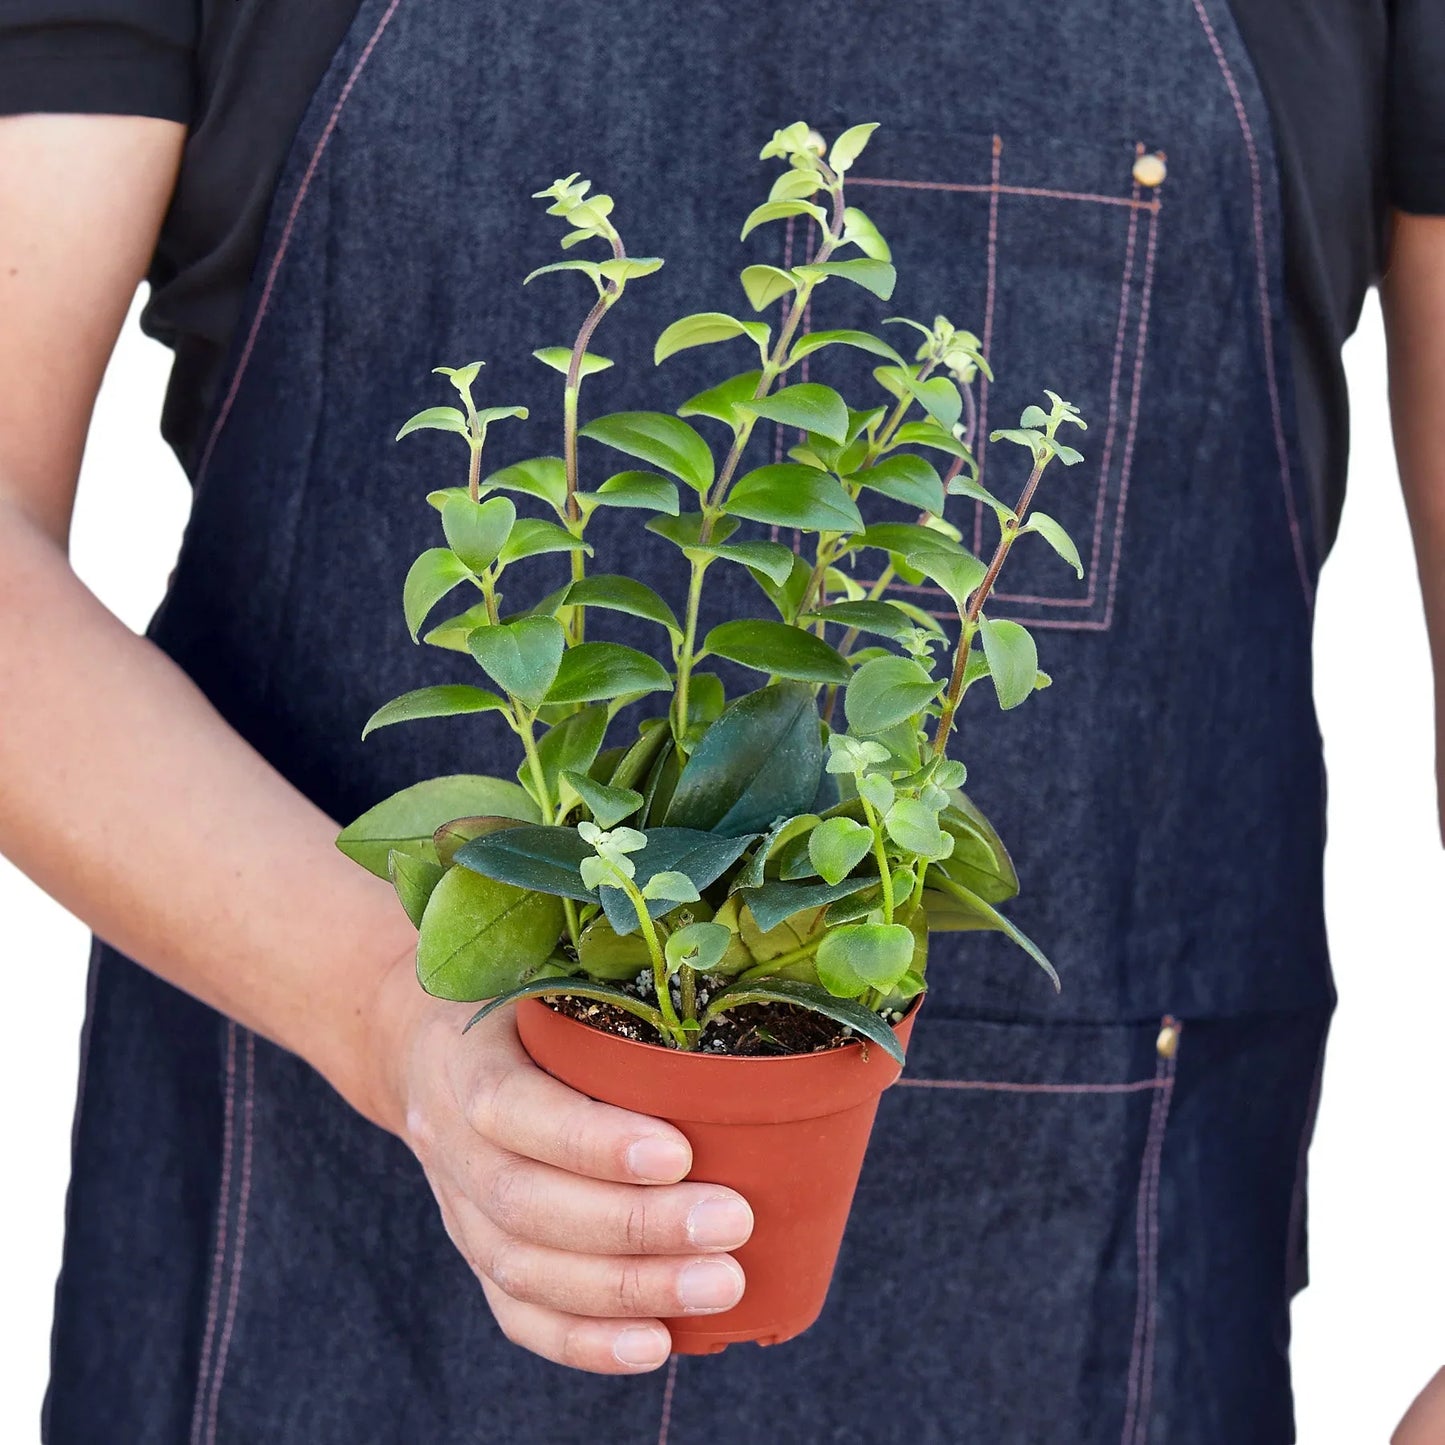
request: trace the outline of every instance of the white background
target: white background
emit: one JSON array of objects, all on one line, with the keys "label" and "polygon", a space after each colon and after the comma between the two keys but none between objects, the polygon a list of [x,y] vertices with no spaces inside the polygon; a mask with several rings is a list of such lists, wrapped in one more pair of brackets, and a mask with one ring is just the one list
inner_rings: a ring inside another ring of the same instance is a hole
[{"label": "white background", "polygon": [[[1350,493],[1339,543],[1325,570],[1318,611],[1318,700],[1331,777],[1328,907],[1341,1005],[1332,1036],[1312,1171],[1312,1284],[1294,1310],[1296,1384],[1302,1445],[1365,1445],[1385,1441],[1411,1395],[1445,1360],[1445,1140],[1440,1030],[1445,1014],[1445,954],[1439,925],[1445,870],[1434,818],[1428,657],[1412,558],[1395,476],[1384,393],[1385,361],[1378,312],[1372,305],[1348,352],[1355,416]],[[0,1050],[0,1111],[4,1144],[0,1223],[0,1441],[13,1445],[37,1440],[53,1283],[58,1265],[87,948],[86,931],[0,859],[0,964],[7,987]],[[155,431],[169,354],[140,336],[131,320],[103,388],[81,484],[73,552],[80,575],[128,624],[141,629],[161,594],[183,524],[187,493],[178,469]]]}]

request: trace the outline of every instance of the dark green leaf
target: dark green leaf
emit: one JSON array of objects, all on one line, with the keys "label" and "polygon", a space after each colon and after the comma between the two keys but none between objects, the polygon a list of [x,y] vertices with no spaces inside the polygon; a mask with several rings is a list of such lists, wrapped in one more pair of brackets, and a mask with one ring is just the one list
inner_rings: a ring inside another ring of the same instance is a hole
[{"label": "dark green leaf", "polygon": [[888,656],[872,659],[857,669],[844,695],[845,713],[851,730],[861,734],[876,734],[905,721],[921,711],[940,691],[942,684],[911,658]]},{"label": "dark green leaf", "polygon": [[846,439],[849,423],[847,406],[842,397],[832,388],[817,383],[805,382],[783,388],[764,397],[737,403],[741,408],[782,425],[817,433],[841,445]]},{"label": "dark green leaf", "polygon": [[[737,860],[757,835],[751,834],[729,837],[687,828],[659,827],[646,830],[648,844],[642,851],[630,855],[636,870],[634,882],[640,890],[657,873],[678,872],[687,876],[701,892]],[[636,910],[624,890],[604,885],[598,890],[605,912],[615,931],[620,935],[629,934],[639,927]],[[676,906],[671,899],[647,899],[649,916],[656,919]]]},{"label": "dark green leaf", "polygon": [[1008,937],[1033,959],[1045,972],[1057,991],[1061,991],[1061,984],[1056,970],[1041,949],[1010,920],[985,900],[965,887],[942,875],[934,868],[928,874],[929,882],[990,922],[993,928]]},{"label": "dark green leaf", "polygon": [[591,556],[591,547],[564,528],[552,522],[534,518],[522,518],[516,522],[507,541],[500,554],[500,563],[507,565],[531,556],[559,552],[583,551]]},{"label": "dark green leaf", "polygon": [[399,722],[485,712],[506,708],[505,700],[493,693],[468,685],[453,684],[427,687],[409,692],[385,704],[372,715],[365,725],[362,735],[363,740],[377,729]]},{"label": "dark green leaf", "polygon": [[696,395],[677,408],[679,416],[704,415],[723,422],[736,431],[741,428],[744,418],[738,409],[740,403],[754,398],[761,375],[761,371],[753,370],[734,377]]},{"label": "dark green leaf", "polygon": [[786,527],[841,533],[862,531],[864,523],[856,504],[836,478],[807,466],[783,463],[761,467],[740,477],[729,493],[726,505],[727,511],[735,516]]},{"label": "dark green leaf", "polygon": [[869,526],[865,531],[849,540],[849,548],[873,547],[886,550],[903,560],[911,553],[927,550],[959,553],[963,551],[959,544],[943,533],[930,527],[909,523],[880,523]]},{"label": "dark green leaf", "polygon": [[849,877],[835,884],[770,881],[760,887],[740,890],[760,930],[767,933],[788,918],[806,910],[817,909],[864,889],[877,881],[864,877]]},{"label": "dark green leaf", "polygon": [[436,862],[433,836],[439,826],[455,818],[474,815],[497,815],[517,817],[534,822],[540,817],[537,807],[524,790],[512,782],[488,776],[462,774],[429,779],[401,790],[374,806],[341,831],[336,844],[343,853],[380,878],[388,878],[388,856],[393,849]]},{"label": "dark green leaf", "polygon": [[705,440],[687,423],[674,416],[651,412],[624,412],[601,417],[581,428],[579,435],[601,442],[627,454],[635,456],[681,479],[700,493],[705,492],[714,479],[714,464],[712,454]]},{"label": "dark green leaf", "polygon": [[583,801],[595,822],[604,829],[609,829],[635,814],[643,802],[642,794],[632,789],[621,789],[602,784],[575,770],[567,770],[561,775]]},{"label": "dark green leaf", "polygon": [[898,352],[881,339],[863,331],[843,329],[808,333],[798,339],[793,345],[789,359],[789,366],[825,346],[839,344],[846,345],[887,359],[902,367],[906,364]]},{"label": "dark green leaf", "polygon": [[[599,704],[580,709],[547,730],[538,743],[537,750],[550,800],[555,804],[558,797],[560,775],[566,770],[588,771],[601,748],[608,724],[608,711],[605,705]],[[524,760],[518,769],[517,778],[531,791],[534,786],[529,762]]]},{"label": "dark green leaf", "polygon": [[538,977],[487,1002],[465,1026],[464,1033],[496,1010],[521,998],[536,997],[578,997],[612,1004],[643,1019],[661,1031],[663,1024],[659,1011],[641,1000],[634,994],[605,983],[564,976]]},{"label": "dark green leaf", "polygon": [[526,825],[478,838],[458,850],[455,862],[463,868],[515,886],[589,902],[597,901],[596,894],[582,883],[579,870],[582,859],[596,855],[574,828]]},{"label": "dark green leaf", "polygon": [[438,601],[471,574],[465,565],[449,548],[432,548],[423,552],[410,567],[404,585],[404,611],[408,629],[414,642],[425,618]]},{"label": "dark green leaf", "polygon": [[472,816],[453,819],[441,825],[433,834],[433,842],[438,862],[445,867],[451,866],[459,849],[475,838],[508,828],[522,825],[522,820],[497,816]]},{"label": "dark green leaf", "polygon": [[680,510],[676,485],[655,473],[633,470],[616,474],[603,482],[596,493],[586,495],[594,506],[634,508],[661,512],[676,516]]},{"label": "dark green leaf", "polygon": [[1024,627],[1013,621],[980,618],[980,634],[1001,708],[1007,710],[1019,705],[1033,693],[1038,672],[1038,654],[1034,640]]},{"label": "dark green leaf", "polygon": [[414,926],[419,928],[428,900],[447,870],[443,865],[394,849],[389,856],[389,875],[397,895]]},{"label": "dark green leaf", "polygon": [[776,588],[784,586],[793,574],[798,558],[792,550],[780,543],[768,541],[754,541],[689,549],[748,567],[768,578]]},{"label": "dark green leaf", "polygon": [[872,466],[851,476],[848,480],[906,504],[937,515],[942,515],[946,503],[942,481],[936,469],[924,459],[905,453],[893,453],[883,458]]},{"label": "dark green leaf", "polygon": [[844,684],[852,674],[848,663],[829,645],[811,633],[781,622],[753,619],[721,623],[706,635],[703,650],[768,674],[804,681]]},{"label": "dark green leaf", "polygon": [[903,423],[894,434],[890,447],[895,448],[908,445],[922,445],[944,451],[954,456],[967,459],[971,455],[967,445],[952,436],[951,432],[931,421]]},{"label": "dark green leaf", "polygon": [[468,638],[469,649],[482,667],[505,692],[518,698],[531,709],[540,706],[558,673],[565,647],[565,632],[555,618],[535,617],[478,629]]},{"label": "dark green leaf", "polygon": [[887,601],[864,600],[856,602],[838,602],[817,610],[804,619],[819,618],[840,626],[896,639],[911,634],[916,625],[900,608]]},{"label": "dark green leaf", "polygon": [[610,642],[593,642],[576,645],[565,652],[546,698],[551,704],[588,702],[671,689],[671,676],[655,659],[633,648]]},{"label": "dark green leaf", "polygon": [[564,597],[565,605],[601,607],[655,622],[678,634],[682,631],[673,611],[654,590],[636,579],[624,576],[594,575],[573,583]]}]

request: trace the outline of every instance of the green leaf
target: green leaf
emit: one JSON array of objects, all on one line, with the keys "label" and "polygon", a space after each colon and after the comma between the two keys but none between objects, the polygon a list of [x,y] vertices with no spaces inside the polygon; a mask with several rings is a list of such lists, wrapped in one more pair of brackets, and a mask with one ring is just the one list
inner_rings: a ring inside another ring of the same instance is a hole
[{"label": "green leaf", "polygon": [[447,406],[437,406],[425,410],[413,416],[401,427],[396,436],[398,441],[419,430],[438,430],[452,432],[468,436],[467,420],[459,409]]},{"label": "green leaf", "polygon": [[607,779],[609,785],[618,788],[639,788],[647,779],[670,738],[670,733],[664,719],[653,719],[643,725],[635,742],[625,750]]},{"label": "green leaf", "polygon": [[957,386],[952,380],[946,377],[933,377],[921,382],[910,379],[908,388],[930,416],[945,430],[950,430],[960,419],[962,412],[962,398]]},{"label": "green leaf", "polygon": [[564,510],[566,501],[566,486],[565,465],[561,457],[544,456],[524,460],[503,468],[484,479],[484,487],[513,491],[538,498],[560,513]]},{"label": "green leaf", "polygon": [[769,686],[733,701],[705,734],[681,771],[667,811],[667,824],[702,829],[725,835],[753,834],[769,827],[778,817],[807,812],[816,794],[824,762],[818,717],[811,687],[789,683]]},{"label": "green leaf", "polygon": [[516,520],[515,506],[505,497],[493,497],[483,502],[473,502],[468,495],[448,496],[442,508],[442,524],[451,551],[474,573],[481,573],[491,566],[501,552]]},{"label": "green leaf", "polygon": [[1027,523],[1022,530],[1039,534],[1047,541],[1064,561],[1074,569],[1078,578],[1082,580],[1085,571],[1076,546],[1067,532],[1056,520],[1047,514],[1035,511],[1031,514]]},{"label": "green leaf", "polygon": [[537,518],[522,518],[517,520],[499,556],[500,563],[507,565],[531,556],[559,552],[582,551],[591,556],[592,549],[583,540],[557,524]]},{"label": "green leaf", "polygon": [[817,433],[839,444],[846,442],[849,425],[849,415],[846,403],[834,389],[817,383],[803,382],[783,388],[763,397],[738,403],[741,409],[783,425]]},{"label": "green leaf", "polygon": [[579,435],[594,440],[641,459],[679,478],[702,494],[711,486],[714,475],[713,457],[705,440],[687,423],[674,416],[651,412],[623,412],[598,418],[580,429]]},{"label": "green leaf", "polygon": [[821,279],[836,277],[853,282],[881,299],[890,299],[896,282],[896,273],[891,263],[866,257],[801,265],[795,268],[799,275]]},{"label": "green leaf", "polygon": [[768,200],[775,200],[806,198],[814,194],[826,184],[820,172],[814,168],[791,167],[777,176],[770,190]]},{"label": "green leaf", "polygon": [[[550,803],[555,804],[558,799],[561,775],[569,769],[584,773],[589,771],[601,748],[609,721],[608,708],[599,704],[582,708],[549,728],[538,742],[537,751]],[[517,770],[518,781],[531,792],[536,791],[529,760],[524,760]]]},{"label": "green leaf", "polygon": [[597,855],[572,827],[525,825],[477,838],[457,851],[455,862],[461,867],[505,883],[586,902],[597,902],[597,895],[581,881],[580,862]]},{"label": "green leaf", "polygon": [[915,629],[915,623],[898,607],[887,601],[865,600],[861,601],[833,603],[810,614],[803,620],[820,619],[847,628],[897,639],[911,634]]},{"label": "green leaf", "polygon": [[675,484],[655,473],[633,470],[616,474],[602,483],[595,494],[585,494],[594,506],[633,508],[656,511],[676,516],[679,512],[678,494]]},{"label": "green leaf", "polygon": [[906,926],[899,924],[851,924],[830,930],[819,947],[816,960],[819,979],[830,992],[842,997],[854,997],[871,987],[888,994],[911,965],[914,949],[914,936]]},{"label": "green leaf", "polygon": [[886,550],[901,559],[906,559],[910,554],[927,550],[960,554],[964,549],[947,535],[933,528],[913,523],[881,523],[871,525],[862,533],[850,539],[848,544],[850,548],[873,547]]},{"label": "green leaf", "polygon": [[[793,293],[797,287],[797,280],[790,272],[770,265],[750,265],[741,272],[740,279],[749,301],[755,310],[762,311],[782,297]],[[800,172],[790,172],[779,178],[780,182],[786,180],[789,175],[800,175]]]},{"label": "green leaf", "polygon": [[909,553],[907,557],[908,564],[943,588],[954,602],[961,616],[966,612],[969,598],[982,582],[987,574],[987,565],[968,552],[961,549],[954,552],[923,550]]},{"label": "green leaf", "polygon": [[661,1032],[663,1024],[659,1011],[641,1000],[637,995],[606,983],[559,975],[537,978],[488,1001],[469,1021],[462,1032],[467,1031],[497,1010],[522,998],[559,997],[574,997],[609,1003],[644,1020]]},{"label": "green leaf", "polygon": [[852,474],[849,480],[863,487],[935,515],[942,515],[946,502],[942,481],[936,469],[924,459],[905,453],[894,453],[883,458],[867,469]]},{"label": "green leaf", "polygon": [[781,463],[761,467],[739,478],[727,496],[726,509],[730,515],[780,526],[839,533],[863,531],[863,520],[856,504],[836,478],[804,465]]},{"label": "green leaf", "polygon": [[920,664],[909,658],[887,656],[873,659],[863,664],[855,673],[844,695],[845,711],[850,730],[863,734],[879,733],[914,716],[936,696],[942,687],[941,681],[932,678]]},{"label": "green leaf", "polygon": [[928,876],[942,891],[956,899],[990,923],[993,929],[1003,933],[1022,949],[1044,970],[1057,991],[1061,991],[1061,984],[1056,970],[1041,949],[1010,920],[985,900],[970,890],[939,874],[935,868]]},{"label": "green leaf", "polygon": [[830,345],[842,344],[888,359],[900,366],[906,365],[902,356],[883,340],[865,331],[844,329],[808,333],[798,339],[793,345],[789,358],[789,366],[816,351]]},{"label": "green leaf", "polygon": [[587,807],[593,820],[604,829],[609,829],[636,813],[643,803],[642,794],[632,789],[616,788],[597,782],[584,773],[569,769],[560,775],[578,795]]},{"label": "green leaf", "polygon": [[678,416],[704,415],[725,423],[735,431],[739,430],[744,420],[738,409],[739,403],[753,399],[761,376],[761,371],[754,370],[740,374],[694,396],[677,408]]},{"label": "green leaf", "polygon": [[336,841],[341,852],[383,880],[388,877],[388,856],[393,850],[437,862],[432,838],[439,827],[452,819],[475,815],[501,815],[535,822],[541,817],[534,802],[520,786],[504,780],[482,775],[457,774],[425,780],[400,791],[372,807],[341,831]]},{"label": "green leaf", "polygon": [[901,1066],[904,1062],[904,1053],[895,1033],[877,1013],[852,1000],[834,997],[818,986],[797,980],[775,978],[736,984],[717,995],[710,1005],[705,1016],[707,1020],[730,1008],[757,1003],[787,1004],[817,1013],[849,1028],[862,1039],[881,1048]]},{"label": "green leaf", "polygon": [[829,645],[811,633],[781,622],[753,619],[721,623],[709,632],[704,641],[703,652],[714,654],[771,675],[806,681],[839,684],[846,683],[851,675],[848,663]]},{"label": "green leaf", "polygon": [[884,820],[888,835],[900,848],[921,858],[934,859],[947,856],[953,849],[952,838],[939,826],[938,814],[918,798],[898,798],[889,809]]},{"label": "green leaf", "polygon": [[621,257],[608,259],[598,263],[600,272],[609,280],[621,282],[652,274],[661,269],[664,263],[663,258],[637,257]]},{"label": "green leaf", "polygon": [[496,816],[473,816],[453,819],[441,825],[433,834],[433,842],[438,862],[444,867],[449,867],[454,863],[456,853],[466,844],[475,838],[508,828],[522,825],[521,820]]},{"label": "green leaf", "polygon": [[770,881],[757,888],[746,888],[740,890],[761,932],[767,933],[788,918],[807,910],[817,909],[876,884],[877,880],[866,877],[844,878],[835,884]]},{"label": "green leaf", "polygon": [[873,834],[871,829],[847,817],[837,816],[823,821],[808,834],[808,854],[818,874],[829,884],[839,883],[867,856],[873,845]]},{"label": "green leaf", "polygon": [[653,589],[631,577],[599,574],[581,579],[571,585],[563,599],[564,605],[600,607],[655,622],[678,634],[683,630],[670,607]]},{"label": "green leaf", "polygon": [[869,216],[861,210],[851,206],[845,208],[843,242],[856,244],[864,255],[875,260],[886,262],[891,261],[891,249]]},{"label": "green leaf", "polygon": [[690,553],[695,552],[715,557],[748,567],[768,578],[775,587],[782,587],[788,582],[797,561],[797,554],[783,544],[769,541],[733,543],[686,549]]},{"label": "green leaf", "polygon": [[716,967],[722,960],[732,942],[733,934],[725,926],[711,922],[698,922],[686,926],[668,937],[665,947],[665,955],[670,974],[684,965],[704,974]]},{"label": "green leaf", "polygon": [[582,931],[578,941],[578,960],[583,970],[594,979],[632,980],[642,971],[651,972],[651,958],[646,942],[639,932],[623,937],[617,934],[604,914],[599,913]]},{"label": "green leaf", "polygon": [[559,898],[509,886],[461,868],[453,868],[441,879],[430,896],[420,924],[417,958],[418,978],[428,993],[447,1000],[485,999],[527,980],[550,956],[566,923]]},{"label": "green leaf", "polygon": [[414,926],[420,927],[427,902],[446,871],[443,865],[394,849],[389,855],[388,866],[389,876],[397,895]]},{"label": "green leaf", "polygon": [[506,708],[505,700],[493,693],[469,685],[452,684],[426,687],[411,691],[385,704],[370,717],[362,732],[363,740],[377,729],[399,722],[485,712]]},{"label": "green leaf", "polygon": [[864,123],[848,128],[835,139],[829,153],[829,164],[834,171],[841,173],[846,172],[865,148],[874,131],[878,128],[878,123]]},{"label": "green leaf", "polygon": [[1033,693],[1038,672],[1038,656],[1035,641],[1025,628],[1018,623],[1006,620],[995,621],[980,617],[980,634],[1001,709],[1008,710],[1018,706]]},{"label": "green leaf", "polygon": [[527,707],[535,709],[545,700],[560,667],[566,645],[564,629],[553,617],[535,617],[478,629],[468,638],[469,649],[479,664],[505,692],[520,699]]},{"label": "green leaf", "polygon": [[951,795],[953,801],[940,815],[940,825],[954,837],[954,850],[948,858],[936,864],[949,878],[996,905],[1019,894],[1019,880],[1007,849],[988,820],[964,794],[955,790]]},{"label": "green leaf", "polygon": [[601,292],[603,288],[603,274],[600,264],[593,261],[575,259],[551,263],[535,269],[524,277],[523,286],[527,285],[534,279],[542,275],[573,271],[581,272],[589,277]]},{"label": "green leaf", "polygon": [[567,704],[612,699],[672,689],[671,677],[657,660],[633,648],[610,642],[580,643],[566,651],[546,699],[549,704]]},{"label": "green leaf", "polygon": [[732,884],[735,889],[762,887],[765,881],[765,870],[770,857],[798,838],[806,834],[821,821],[816,814],[808,813],[779,818],[772,826],[752,854],[746,865],[738,874]]},{"label": "green leaf", "polygon": [[994,512],[1000,523],[1004,523],[1014,516],[1014,510],[971,477],[957,476],[950,482],[948,490],[950,494],[965,496],[989,506]]},{"label": "green leaf", "polygon": [[752,340],[766,361],[771,330],[766,324],[759,322],[745,322],[724,313],[708,312],[683,317],[666,328],[657,340],[654,351],[654,364],[658,365],[671,356],[686,349],[722,342],[744,334]]},{"label": "green leaf", "polygon": [[[636,870],[635,885],[642,890],[655,874],[680,871],[690,879],[699,892],[718,879],[739,857],[757,835],[753,834],[731,837],[684,828],[660,827],[647,829],[647,847],[631,855]],[[638,928],[637,912],[623,889],[603,885],[599,891],[604,910],[614,929],[622,936]],[[666,898],[647,899],[649,916],[656,919],[676,905]]]},{"label": "green leaf", "polygon": [[[533,356],[557,372],[566,375],[570,368],[572,348],[561,346],[553,346],[532,351]],[[610,359],[588,352],[583,357],[579,376],[585,377],[609,368],[614,364]]]},{"label": "green leaf", "polygon": [[474,361],[463,366],[454,368],[445,366],[432,367],[432,373],[448,377],[459,392],[464,394],[475,381],[485,363],[481,361]]},{"label": "green leaf", "polygon": [[760,225],[798,215],[807,215],[826,228],[828,220],[827,213],[822,207],[803,199],[769,201],[754,209],[745,220],[739,239],[744,241],[750,233]]},{"label": "green leaf", "polygon": [[426,617],[437,602],[457,585],[472,576],[467,566],[448,548],[432,548],[423,552],[410,567],[404,585],[403,593],[404,611],[408,629],[414,642]]},{"label": "green leaf", "polygon": [[960,458],[969,459],[971,455],[969,448],[962,442],[952,436],[951,432],[931,421],[907,422],[897,429],[890,444],[890,450],[907,445],[922,445],[943,451]]},{"label": "green leaf", "polygon": [[680,904],[700,901],[700,893],[696,886],[686,874],[676,871],[663,871],[653,875],[641,889],[643,897],[649,900],[662,900]]}]

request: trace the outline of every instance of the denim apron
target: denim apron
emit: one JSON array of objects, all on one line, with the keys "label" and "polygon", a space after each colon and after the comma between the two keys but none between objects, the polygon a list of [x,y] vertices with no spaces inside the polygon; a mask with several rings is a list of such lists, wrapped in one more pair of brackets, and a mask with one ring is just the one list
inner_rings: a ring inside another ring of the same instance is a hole
[{"label": "denim apron", "polygon": [[[743,306],[733,272],[750,261],[801,261],[803,229],[769,226],[739,246],[736,228],[772,179],[755,152],[777,124],[882,122],[849,187],[893,244],[900,280],[890,305],[838,282],[814,299],[815,327],[944,314],[980,333],[998,380],[977,390],[983,481],[1009,498],[1023,482],[1017,450],[981,440],[1052,386],[1084,410],[1086,464],[1049,478],[1040,503],[1077,537],[1089,571],[1081,583],[1042,547],[1018,549],[994,610],[1033,626],[1055,685],[1012,715],[970,704],[959,741],[977,801],[1001,824],[1025,881],[1013,914],[1060,965],[1062,996],[999,937],[951,934],[938,941],[905,1079],[886,1095],[826,1313],[801,1339],[615,1379],[564,1371],[504,1342],[404,1146],[353,1115],[308,1067],[99,947],[94,962],[47,1427],[52,1444],[283,1445],[758,1441],[1002,1445],[1278,1445],[1292,1439],[1287,1302],[1303,1281],[1303,1165],[1332,993],[1321,919],[1322,765],[1309,688],[1312,593],[1321,546],[1302,471],[1284,330],[1279,198],[1267,111],[1224,0],[1079,0],[1045,8],[857,0],[832,10],[781,0],[365,0],[299,130],[202,456],[182,559],[151,633],[246,738],[339,821],[425,775],[515,768],[514,739],[484,719],[430,722],[358,740],[369,711],[403,689],[472,675],[469,660],[410,644],[400,614],[401,579],[436,529],[424,492],[460,481],[461,449],[438,433],[392,445],[399,421],[447,396],[428,368],[485,357],[479,401],[529,404],[533,420],[496,428],[491,465],[558,448],[560,382],[528,353],[571,342],[591,292],[577,277],[519,278],[558,253],[559,226],[529,194],[576,169],[613,194],[629,250],[668,258],[605,322],[594,349],[626,361],[587,384],[583,410],[667,409],[748,361],[708,349],[650,367],[652,339],[681,313]],[[600,513],[590,534],[606,571],[642,576],[675,598],[679,569],[634,513]],[[767,611],[749,578],[713,572],[709,621]],[[866,397],[867,375],[836,349],[811,359],[811,374]],[[979,546],[990,531],[970,501],[949,514]],[[594,480],[626,465],[584,441],[583,465]],[[557,585],[543,557],[508,605]],[[769,460],[789,439],[761,427],[750,461]]]}]

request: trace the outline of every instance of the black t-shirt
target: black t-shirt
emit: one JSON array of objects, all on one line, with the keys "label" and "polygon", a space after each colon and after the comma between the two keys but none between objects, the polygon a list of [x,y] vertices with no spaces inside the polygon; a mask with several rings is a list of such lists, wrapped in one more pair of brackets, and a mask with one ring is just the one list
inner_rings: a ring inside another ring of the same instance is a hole
[{"label": "black t-shirt", "polygon": [[[312,0],[303,8],[278,0],[0,0],[0,114],[39,111],[150,115],[184,122],[190,133],[175,194],[154,259],[145,328],[177,351],[162,427],[184,464],[190,465],[256,256],[274,183],[304,108],[357,9],[358,0]],[[1384,219],[1390,205],[1415,213],[1445,214],[1445,0],[1232,0],[1232,7],[1271,110],[1281,173],[1290,318],[1305,459],[1331,537],[1342,501],[1348,430],[1340,349],[1380,268]]]}]

